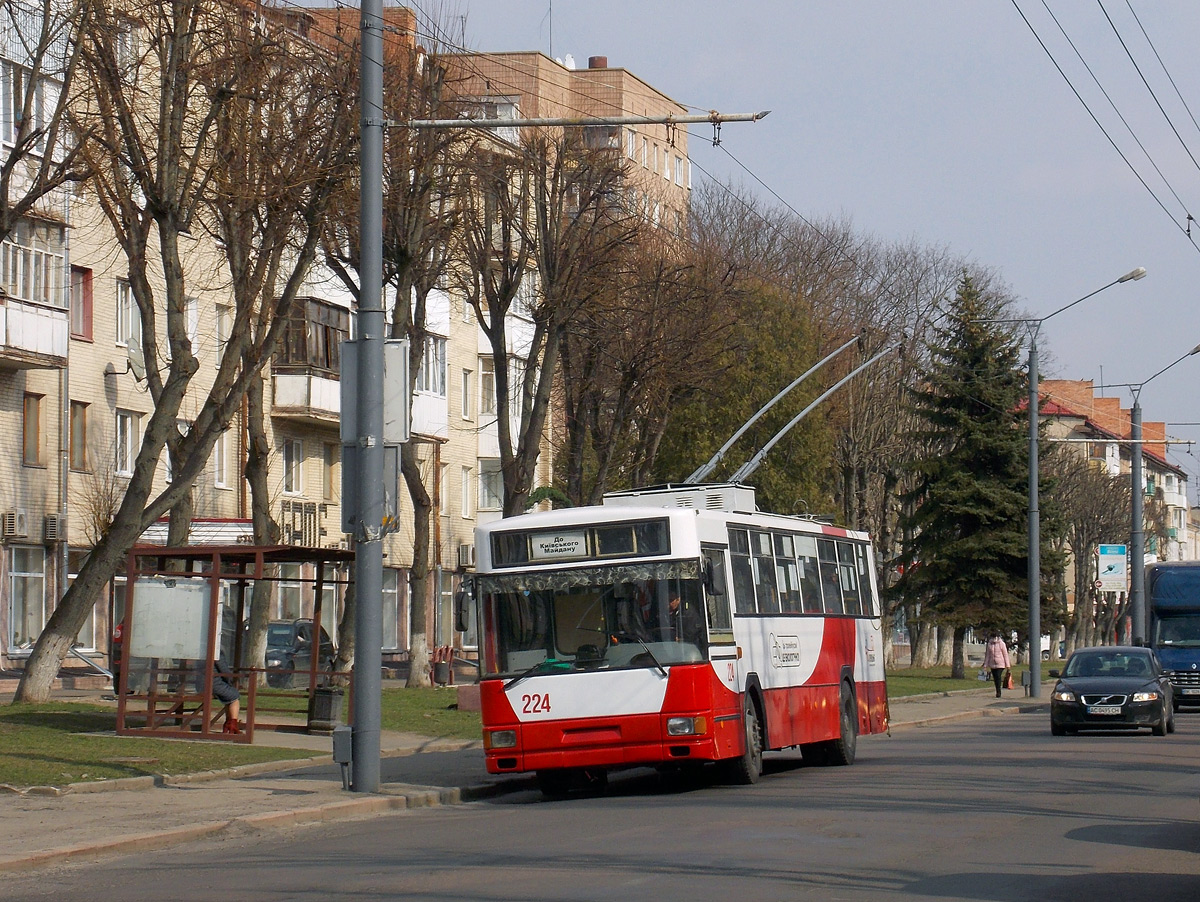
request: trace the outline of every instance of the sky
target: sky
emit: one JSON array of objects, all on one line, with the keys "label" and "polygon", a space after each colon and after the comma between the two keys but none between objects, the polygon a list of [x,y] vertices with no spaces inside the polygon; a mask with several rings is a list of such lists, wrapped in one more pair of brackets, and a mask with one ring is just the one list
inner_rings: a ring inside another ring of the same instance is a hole
[{"label": "sky", "polygon": [[[1142,265],[1147,278],[1111,287],[1042,324],[1042,375],[1107,383],[1141,383],[1200,343],[1196,296],[1200,272],[1200,221],[1193,242],[1186,233],[1188,212],[1200,218],[1200,71],[1192,59],[1200,40],[1200,4],[1183,0],[792,0],[615,0],[586,2],[534,0],[409,0],[422,22],[432,15],[455,23],[462,44],[483,51],[536,50],[586,66],[589,55],[602,55],[697,112],[773,111],[759,123],[725,125],[720,150],[711,146],[708,127],[693,127],[689,141],[694,183],[703,178],[701,169],[774,201],[747,170],[807,219],[848,219],[856,231],[885,243],[910,241],[941,248],[995,271],[1033,317],[1043,317]],[[1171,437],[1200,440],[1200,353],[1155,378],[1140,392],[1144,420],[1170,423]],[[1193,499],[1200,479],[1200,449],[1174,445],[1169,458],[1189,473]],[[1129,389],[1111,388],[1107,393],[1130,401]]]}]

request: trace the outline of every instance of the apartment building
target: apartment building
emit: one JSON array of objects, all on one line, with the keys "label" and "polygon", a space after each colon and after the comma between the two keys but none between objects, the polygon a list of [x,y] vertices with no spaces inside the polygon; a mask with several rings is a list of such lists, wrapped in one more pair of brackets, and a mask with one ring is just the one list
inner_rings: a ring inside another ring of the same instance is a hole
[{"label": "apartment building", "polygon": [[[165,365],[144,355],[140,318],[130,289],[128,265],[97,202],[85,185],[50,196],[4,240],[0,255],[0,439],[9,451],[0,457],[0,667],[18,668],[121,497],[153,405],[144,377],[146,369]],[[500,517],[502,494],[494,360],[470,304],[449,290],[435,289],[428,301],[427,333],[412,401],[412,431],[437,513],[433,527],[435,601],[426,629],[432,644],[452,644],[452,598],[459,574],[472,564],[475,523]],[[286,544],[345,546],[341,530],[340,341],[355,335],[353,295],[319,265],[309,273],[282,344],[265,373],[271,509]],[[528,115],[568,114],[587,96],[587,115],[682,112],[682,108],[623,69],[610,69],[599,59],[579,73],[539,54],[477,55],[488,73],[480,82],[479,98]],[[198,233],[185,249],[187,329],[201,368],[178,415],[183,431],[198,412],[232,328],[234,310],[220,246]],[[250,494],[242,474],[249,442],[244,407],[214,447],[194,490],[195,513],[190,540],[196,544],[251,541]],[[687,207],[686,131],[653,127],[608,131],[603,139],[635,161],[631,183],[647,216],[681,227]],[[411,606],[407,578],[413,544],[411,504],[402,483],[396,485],[400,530],[384,539],[384,660],[404,658]],[[123,611],[124,577],[116,576],[77,638],[78,653],[105,662],[112,625]],[[285,26],[314,40],[357,28],[356,10],[296,11],[283,14]],[[26,50],[3,21],[3,138],[7,152],[13,137],[13,99]],[[271,618],[288,619],[312,614],[297,572],[282,572],[274,594]],[[514,355],[529,342],[535,281],[530,279],[508,325]],[[385,17],[389,39],[413,44],[414,20],[410,10],[389,9]],[[551,481],[553,415],[537,471],[539,485]],[[331,587],[323,603],[325,626],[333,633],[341,590]],[[146,533],[144,541],[165,542],[165,521]],[[155,480],[159,490],[170,481],[165,453]]]},{"label": "apartment building", "polygon": [[[624,68],[610,67],[607,56],[589,56],[587,68],[577,68],[569,55],[563,62],[535,51],[455,54],[449,57],[450,81],[457,94],[477,99],[482,116],[495,119],[582,118],[684,115],[686,108]],[[686,224],[692,173],[687,151],[688,132],[685,125],[641,125],[592,127],[587,138],[597,146],[608,146],[623,153],[628,162],[627,170],[629,202],[649,222],[680,234]],[[500,137],[516,143],[516,130],[499,130]]]},{"label": "apartment building", "polygon": [[[1120,398],[1097,396],[1091,380],[1046,380],[1041,383],[1042,408],[1041,415],[1049,439],[1069,440],[1067,446],[1112,476],[1130,476],[1133,447],[1128,441],[1130,434],[1130,410],[1121,406]],[[1147,499],[1161,504],[1166,523],[1165,534],[1160,536],[1151,529],[1146,529],[1146,552],[1148,560],[1191,560],[1193,543],[1190,524],[1186,471],[1167,460],[1165,421],[1143,421],[1143,464],[1143,491]]]}]

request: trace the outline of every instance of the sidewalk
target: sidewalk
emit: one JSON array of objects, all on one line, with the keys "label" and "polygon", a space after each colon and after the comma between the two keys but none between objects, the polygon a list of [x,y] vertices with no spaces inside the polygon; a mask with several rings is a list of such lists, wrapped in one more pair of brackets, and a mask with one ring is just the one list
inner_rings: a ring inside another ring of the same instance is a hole
[{"label": "sidewalk", "polygon": [[[5,843],[0,855],[0,872],[57,863],[71,858],[113,852],[127,853],[158,848],[228,831],[253,832],[292,825],[367,816],[391,810],[454,804],[503,793],[534,789],[533,775],[488,775],[480,741],[439,740],[414,734],[384,731],[381,735],[381,793],[359,794],[343,791],[340,767],[332,763],[330,737],[255,731],[254,744],[304,749],[312,758],[247,766],[233,771],[177,777],[145,777],[71,786],[65,789],[35,788],[23,793],[0,792],[0,821],[4,826]],[[1025,698],[1020,690],[1007,692],[1003,700],[994,699],[991,688],[892,700],[892,730],[908,729],[969,717],[1044,711],[1049,702]]]}]

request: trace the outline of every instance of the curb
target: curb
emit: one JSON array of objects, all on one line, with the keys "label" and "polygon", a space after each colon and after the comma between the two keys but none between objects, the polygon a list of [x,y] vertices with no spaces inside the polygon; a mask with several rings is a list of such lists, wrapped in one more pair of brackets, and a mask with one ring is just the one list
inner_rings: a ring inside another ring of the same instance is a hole
[{"label": "curb", "polygon": [[410,809],[457,805],[463,803],[465,791],[459,788],[423,787],[395,783],[395,787],[364,798],[336,801],[317,806],[250,815],[128,836],[113,840],[81,843],[10,857],[0,857],[0,873],[33,868],[83,857],[154,850],[213,836],[231,830],[253,830],[274,829],[298,824],[317,823]]},{"label": "curb", "polygon": [[1018,703],[999,707],[992,707],[966,711],[945,715],[933,716],[912,721],[889,723],[889,729],[893,730],[931,726],[962,719],[981,717],[999,716],[1009,714],[1022,714],[1039,713],[1045,709],[1047,705],[1036,703]]}]

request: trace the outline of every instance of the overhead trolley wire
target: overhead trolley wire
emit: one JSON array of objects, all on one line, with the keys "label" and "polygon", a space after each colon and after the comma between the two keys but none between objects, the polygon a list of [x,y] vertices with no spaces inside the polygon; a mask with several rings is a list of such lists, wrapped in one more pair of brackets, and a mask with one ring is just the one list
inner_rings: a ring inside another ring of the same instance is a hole
[{"label": "overhead trolley wire", "polygon": [[1072,39],[1046,2],[1042,0],[1043,5],[1064,38],[1088,73],[1099,90],[1155,171],[1179,204],[1190,217],[1188,206],[1176,191],[1155,160],[1124,116]]},{"label": "overhead trolley wire", "polygon": [[1159,64],[1181,103],[1198,132],[1200,132],[1200,126],[1175,81],[1166,66],[1154,43],[1129,0],[1125,0],[1130,12],[1155,56]]},{"label": "overhead trolley wire", "polygon": [[1200,253],[1200,249],[1192,239],[1188,228],[1180,224],[1177,219],[1134,166],[1096,115],[1065,72],[1023,11],[1015,0],[1009,0],[1053,65],[1094,123],[1138,181],[1173,223],[1188,239],[1190,244]]},{"label": "overhead trolley wire", "polygon": [[1105,8],[1102,0],[1096,1],[1134,68],[1161,113],[1195,167],[1200,171],[1200,164],[1176,127],[1171,117],[1166,111],[1153,88],[1145,76],[1140,66]]}]

